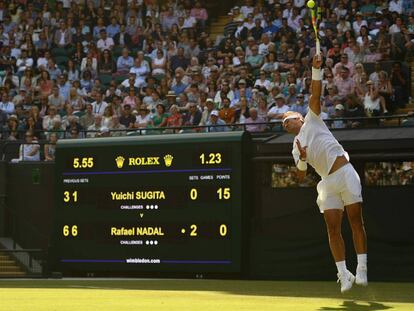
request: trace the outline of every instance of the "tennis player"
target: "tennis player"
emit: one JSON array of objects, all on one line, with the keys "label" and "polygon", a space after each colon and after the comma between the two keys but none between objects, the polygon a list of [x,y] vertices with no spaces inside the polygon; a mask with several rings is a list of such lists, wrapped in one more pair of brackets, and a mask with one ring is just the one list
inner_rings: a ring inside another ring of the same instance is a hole
[{"label": "tennis player", "polygon": [[[309,105],[309,110],[305,118],[299,113],[290,111],[284,114],[283,125],[287,132],[295,134],[292,153],[298,170],[298,176],[301,181],[306,176],[307,164],[311,165],[321,177],[321,181],[317,185],[318,196],[317,201],[320,210],[323,214],[327,227],[330,248],[338,270],[338,277],[341,284],[341,293],[350,290],[354,283],[365,286],[368,284],[367,273],[367,245],[362,213],[362,202],[360,178],[351,164],[347,153],[334,137],[320,117],[321,109],[321,69],[322,59],[320,55],[315,55],[313,59],[311,94]],[[345,209],[352,229],[354,246],[356,251],[358,264],[355,277],[346,267],[344,242],[341,233],[341,226],[344,209]]]}]

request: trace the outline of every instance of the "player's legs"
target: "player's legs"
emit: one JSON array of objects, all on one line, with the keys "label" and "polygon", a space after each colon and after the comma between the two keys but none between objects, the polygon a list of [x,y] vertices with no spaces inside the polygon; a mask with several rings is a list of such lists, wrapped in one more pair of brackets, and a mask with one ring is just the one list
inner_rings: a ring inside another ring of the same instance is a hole
[{"label": "player's legs", "polygon": [[348,217],[349,222],[352,230],[354,246],[357,254],[367,254],[367,240],[364,225],[362,213],[362,205],[359,201],[358,203],[351,204],[346,206],[345,207]]},{"label": "player's legs", "polygon": [[362,203],[358,202],[345,206],[351,227],[353,235],[354,246],[357,254],[357,258],[358,262],[356,273],[356,284],[365,286],[368,285],[367,272],[367,240],[364,225],[362,213]]},{"label": "player's legs", "polygon": [[334,258],[335,262],[340,262],[345,260],[345,249],[344,242],[342,237],[341,230],[343,211],[339,209],[329,209],[324,211],[324,217],[327,228],[328,235],[331,252]]},{"label": "player's legs", "polygon": [[345,256],[345,249],[344,242],[342,237],[341,228],[343,213],[342,209],[328,209],[324,211],[324,217],[327,228],[329,240],[330,249],[335,261],[338,271],[338,276],[341,283],[341,292],[344,292],[350,290],[355,279],[355,277],[348,271],[346,267]]}]

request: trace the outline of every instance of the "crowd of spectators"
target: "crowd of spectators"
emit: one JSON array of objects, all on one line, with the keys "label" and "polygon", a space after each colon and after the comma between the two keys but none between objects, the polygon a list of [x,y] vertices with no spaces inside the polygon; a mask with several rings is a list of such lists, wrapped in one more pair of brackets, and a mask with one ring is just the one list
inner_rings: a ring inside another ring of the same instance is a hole
[{"label": "crowd of spectators", "polygon": [[365,184],[368,186],[405,186],[414,184],[414,162],[378,162],[374,163],[367,163],[365,170]]},{"label": "crowd of spectators", "polygon": [[[209,19],[205,4],[199,0],[76,0],[50,1],[28,0],[0,0],[0,115],[1,139],[16,140],[31,135],[36,139],[48,139],[53,132],[54,139],[125,135],[135,131],[148,134],[168,132],[245,130],[259,132],[269,129],[280,129],[280,122],[284,112],[292,110],[306,114],[308,108],[311,60],[315,52],[315,37],[304,0],[259,1],[247,0],[230,10],[223,34],[215,40],[208,34]],[[326,1],[320,0],[319,23],[321,44],[324,56],[323,97],[323,119],[390,115],[409,102],[409,74],[401,62],[412,56],[414,49],[414,3],[406,0],[346,0]],[[338,119],[328,122],[334,128],[361,126],[361,122]],[[232,125],[245,123],[244,127]],[[195,126],[191,131],[185,126]]]}]

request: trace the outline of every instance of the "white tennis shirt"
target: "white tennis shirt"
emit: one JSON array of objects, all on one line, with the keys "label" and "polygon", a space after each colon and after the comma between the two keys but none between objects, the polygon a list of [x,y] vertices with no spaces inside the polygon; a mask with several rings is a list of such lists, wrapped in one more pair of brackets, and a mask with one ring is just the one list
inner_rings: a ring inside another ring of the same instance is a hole
[{"label": "white tennis shirt", "polygon": [[297,165],[300,155],[300,153],[297,147],[296,142],[298,139],[303,149],[303,147],[307,146],[306,152],[307,156],[306,160],[315,170],[321,177],[325,177],[329,175],[330,170],[337,157],[344,155],[349,161],[349,155],[343,148],[335,138],[321,118],[314,113],[311,109],[309,109],[299,133],[294,140],[292,154]]}]

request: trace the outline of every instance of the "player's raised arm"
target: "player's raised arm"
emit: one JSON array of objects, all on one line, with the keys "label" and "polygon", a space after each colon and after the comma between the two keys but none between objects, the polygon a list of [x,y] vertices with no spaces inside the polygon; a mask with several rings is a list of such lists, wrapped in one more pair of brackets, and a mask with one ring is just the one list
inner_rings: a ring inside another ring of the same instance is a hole
[{"label": "player's raised arm", "polygon": [[315,114],[319,116],[321,112],[321,102],[320,102],[322,87],[321,76],[321,72],[322,56],[320,55],[315,55],[313,59],[312,66],[312,76],[311,91],[311,95],[309,103],[309,107]]}]

